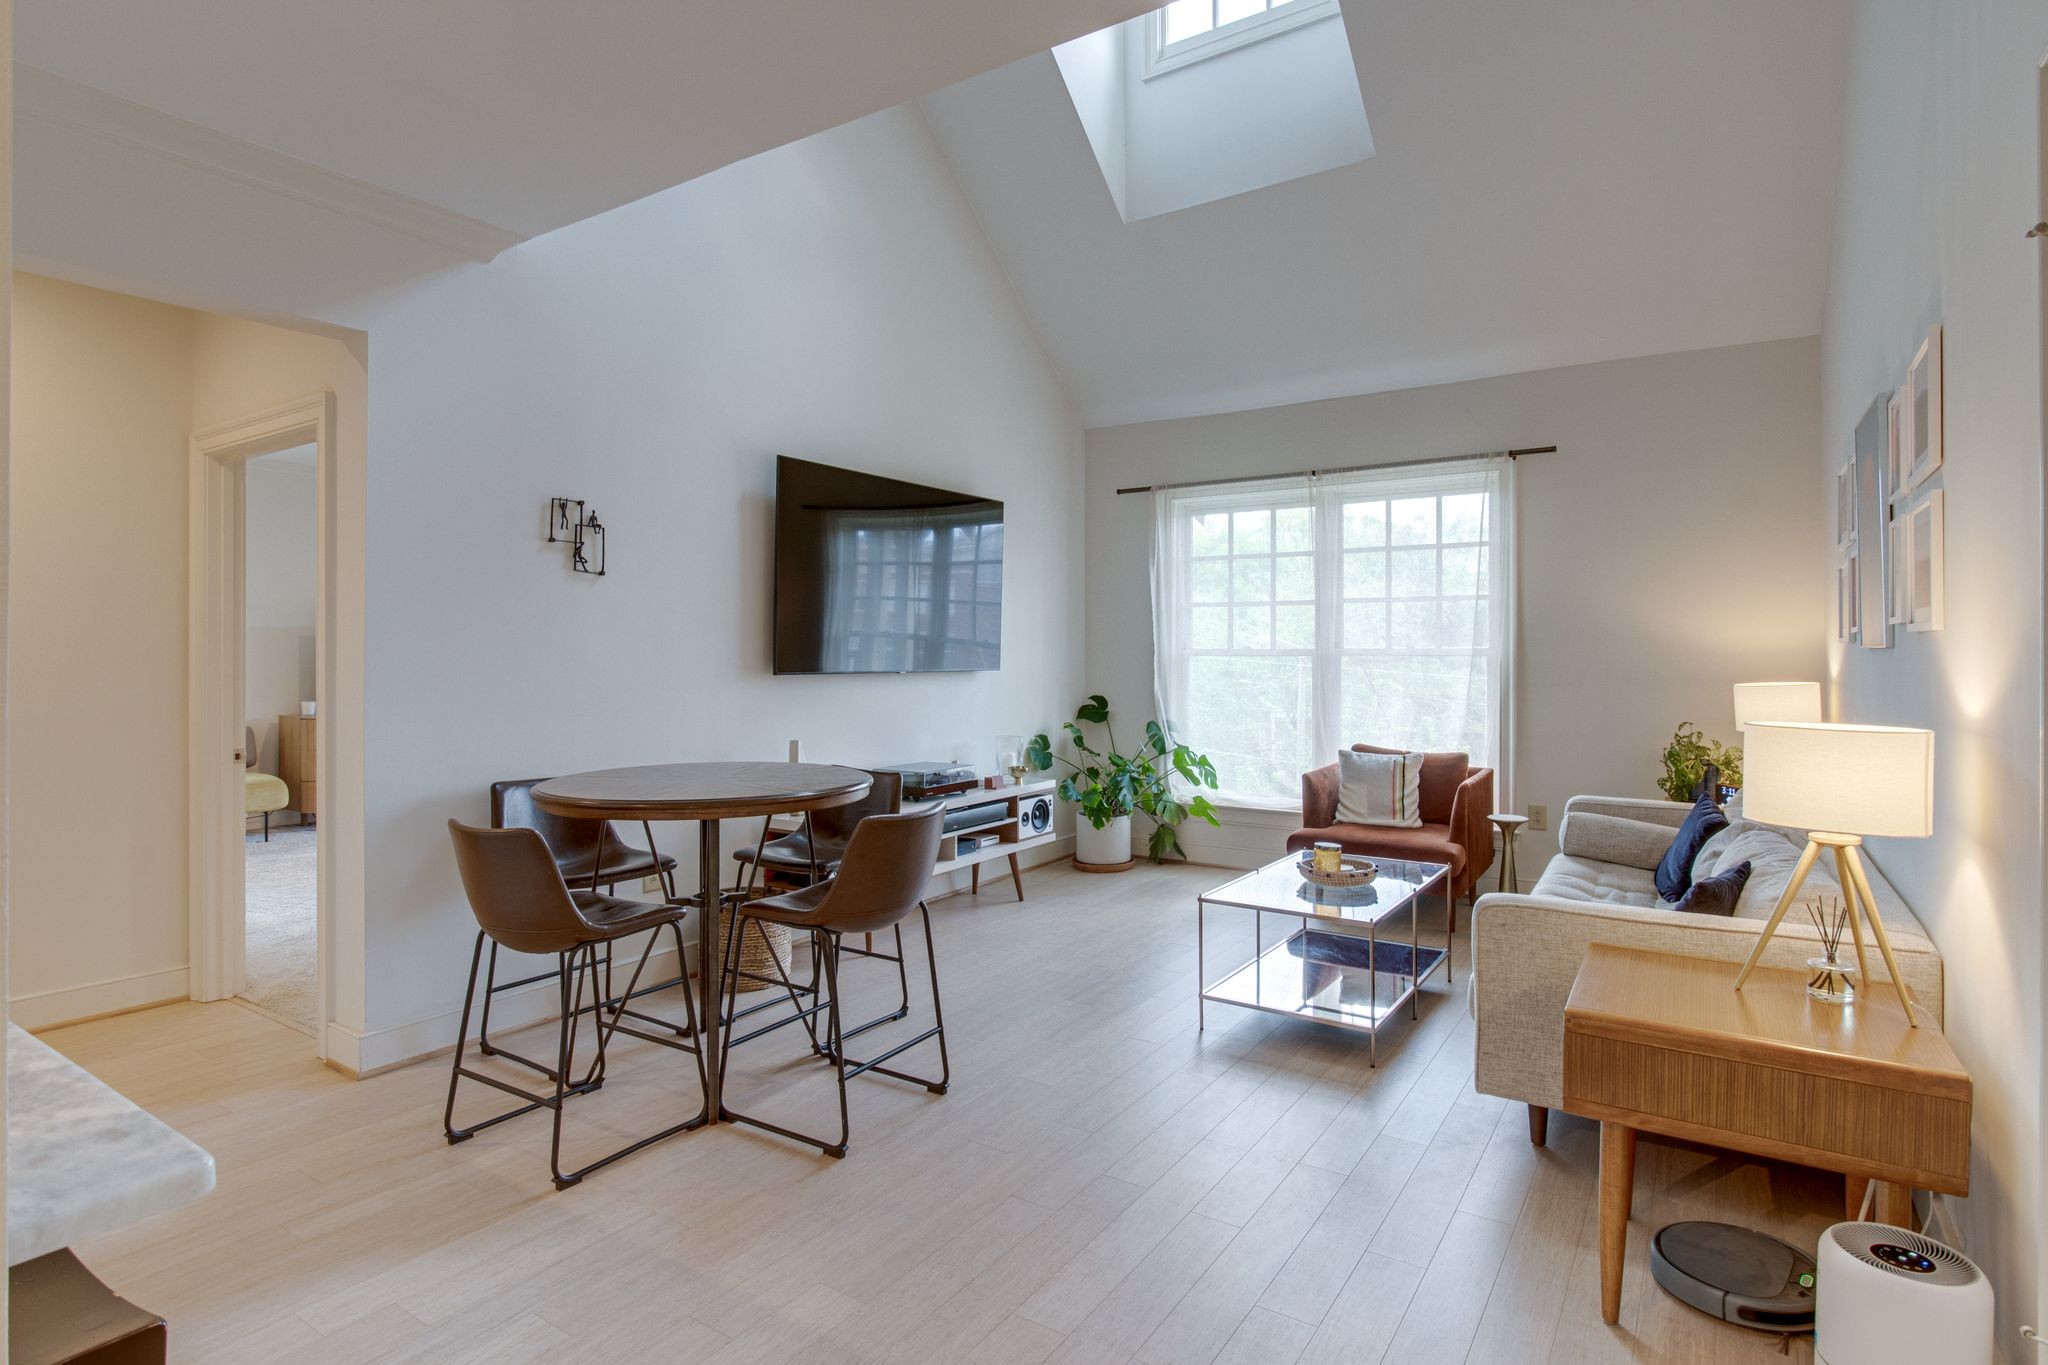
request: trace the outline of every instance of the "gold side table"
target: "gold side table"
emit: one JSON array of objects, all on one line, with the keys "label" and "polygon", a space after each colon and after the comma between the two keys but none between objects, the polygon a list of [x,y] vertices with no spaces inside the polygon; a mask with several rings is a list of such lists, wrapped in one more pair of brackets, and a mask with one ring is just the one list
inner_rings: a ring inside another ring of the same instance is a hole
[{"label": "gold side table", "polygon": [[1499,889],[1503,893],[1519,891],[1519,885],[1516,870],[1515,851],[1516,839],[1521,830],[1529,821],[1529,817],[1512,813],[1499,812],[1488,815],[1488,819],[1500,834],[1502,846]]}]

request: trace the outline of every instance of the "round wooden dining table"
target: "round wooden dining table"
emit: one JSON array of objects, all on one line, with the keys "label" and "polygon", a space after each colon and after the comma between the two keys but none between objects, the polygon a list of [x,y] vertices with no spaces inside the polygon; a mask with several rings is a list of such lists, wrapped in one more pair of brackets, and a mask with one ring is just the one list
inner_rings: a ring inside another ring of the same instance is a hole
[{"label": "round wooden dining table", "polygon": [[715,1123],[724,1117],[718,1061],[722,997],[720,821],[727,818],[760,817],[824,809],[849,804],[865,795],[872,781],[866,771],[833,765],[781,762],[695,762],[606,769],[552,778],[532,788],[533,803],[550,814],[571,819],[698,822],[699,829],[699,1044],[706,1074],[703,1123]]}]

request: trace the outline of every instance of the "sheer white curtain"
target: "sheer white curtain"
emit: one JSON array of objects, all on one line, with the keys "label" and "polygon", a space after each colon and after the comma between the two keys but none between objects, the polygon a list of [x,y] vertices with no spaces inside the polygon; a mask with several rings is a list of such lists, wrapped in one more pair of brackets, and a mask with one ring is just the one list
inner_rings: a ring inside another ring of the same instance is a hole
[{"label": "sheer white curtain", "polygon": [[1353,742],[1468,751],[1476,764],[1494,766],[1500,801],[1511,799],[1515,603],[1513,462],[1502,455],[1466,460],[1156,491],[1152,570],[1156,707],[1187,741],[1217,761],[1224,799],[1232,804],[1289,807],[1299,800],[1299,775]]}]

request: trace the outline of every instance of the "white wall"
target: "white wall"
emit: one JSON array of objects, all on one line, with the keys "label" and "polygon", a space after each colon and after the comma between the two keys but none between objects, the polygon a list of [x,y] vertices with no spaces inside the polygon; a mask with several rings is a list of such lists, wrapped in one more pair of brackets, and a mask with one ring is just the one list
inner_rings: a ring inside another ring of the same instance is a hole
[{"label": "white wall", "polygon": [[[1559,451],[1518,461],[1520,620],[1517,789],[1521,801],[1549,806],[1551,831],[1524,833],[1517,860],[1526,879],[1551,855],[1563,801],[1577,793],[1654,795],[1659,753],[1678,722],[1691,720],[1722,740],[1735,740],[1730,687],[1743,679],[1820,676],[1821,551],[1811,534],[1823,507],[1810,475],[1817,435],[1818,343],[1805,339],[1651,357],[1233,414],[1090,430],[1088,448],[1088,686],[1131,712],[1150,707],[1149,497],[1115,495],[1116,487],[1273,473],[1553,444]],[[1221,831],[1186,825],[1183,838],[1195,859],[1243,865],[1277,852],[1297,816],[1233,811]]]},{"label": "white wall", "polygon": [[[339,475],[360,506],[366,403],[359,343],[209,315],[26,274],[15,276],[13,530],[17,553],[11,593],[15,637],[9,684],[35,725],[15,727],[14,772],[38,797],[16,809],[12,874],[18,907],[11,986],[13,1018],[33,1027],[187,995],[189,917],[186,890],[188,443],[194,429],[253,414],[322,388],[338,392]],[[342,966],[334,995],[338,1016],[360,1023],[360,884],[343,866],[329,896]],[[330,852],[352,839],[360,868],[359,773],[323,763],[323,832]],[[328,724],[361,714],[359,669]],[[361,546],[357,537],[352,558],[355,609],[360,620]]]},{"label": "white wall", "polygon": [[2037,61],[2048,38],[2048,7],[2035,0],[1961,0],[1940,6],[1888,0],[1858,5],[1852,30],[1846,132],[1825,330],[1822,449],[1807,474],[1817,488],[1827,487],[1871,398],[1898,385],[1918,341],[1936,320],[1945,325],[1946,622],[1941,633],[1907,634],[1885,652],[1830,645],[1834,714],[1850,720],[1930,726],[1936,733],[1936,833],[1930,840],[1874,842],[1873,854],[1919,914],[1943,953],[1948,977],[1946,1031],[1975,1082],[1973,1193],[1958,1205],[1967,1251],[1991,1272],[1999,1299],[2000,1347],[2015,1362],[2035,1353],[2016,1333],[2039,1312],[2043,1031],[2042,715],[2041,247],[2021,235],[2042,213]]},{"label": "white wall", "polygon": [[[878,115],[534,241],[404,294],[371,319],[374,474],[369,483],[368,678],[368,997],[361,1065],[374,1066],[451,1042],[474,923],[456,880],[445,820],[484,821],[490,781],[626,763],[781,756],[792,737],[815,759],[871,763],[953,755],[988,762],[996,733],[1038,730],[1071,712],[1080,683],[1081,431],[918,114],[908,108]],[[1007,502],[1004,667],[1000,672],[908,677],[773,677],[769,671],[770,501],[778,452],[964,489]],[[572,575],[564,548],[541,543],[545,501],[553,494],[589,499],[611,530],[608,577]],[[690,830],[658,830],[667,848],[688,852]]]},{"label": "white wall", "polygon": [[346,1055],[363,1023],[363,888],[364,545],[363,536],[369,452],[367,339],[359,333],[313,334],[210,313],[196,314],[191,387],[194,426],[199,428],[242,419],[324,390],[335,394],[335,464],[322,472],[321,534],[326,540],[327,571],[319,586],[337,634],[315,666],[320,675],[320,869],[330,971],[329,996],[338,1036],[328,1038],[328,1056]]},{"label": "white wall", "polygon": [[12,546],[10,690],[17,714],[33,721],[12,726],[12,781],[28,797],[12,805],[12,1016],[28,1026],[185,995],[186,489],[194,315],[184,310],[27,275],[14,278],[11,538]]},{"label": "white wall", "polygon": [[1126,207],[1127,169],[1126,66],[1125,37],[1135,25],[1142,31],[1143,19],[1130,24],[1115,25],[1064,44],[1052,53],[1119,214],[1128,222],[1131,216]]},{"label": "white wall", "polygon": [[309,448],[251,459],[246,466],[245,509],[245,717],[257,735],[258,769],[278,773],[278,717],[298,714],[301,701],[316,699],[314,652],[317,622],[317,474]]}]

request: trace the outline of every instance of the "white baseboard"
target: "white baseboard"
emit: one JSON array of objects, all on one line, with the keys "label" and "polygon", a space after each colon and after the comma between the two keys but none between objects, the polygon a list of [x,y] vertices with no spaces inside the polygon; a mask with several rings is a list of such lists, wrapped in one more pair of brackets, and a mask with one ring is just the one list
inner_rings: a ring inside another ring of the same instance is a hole
[{"label": "white baseboard", "polygon": [[1177,829],[1181,845],[1191,862],[1203,865],[1247,870],[1264,865],[1285,854],[1285,838],[1300,826],[1299,811],[1241,807],[1219,808],[1220,828],[1193,819],[1185,822]]},{"label": "white baseboard", "polygon": [[[449,1052],[453,1048],[461,1013],[459,1001],[455,1007],[429,1017],[390,1028],[360,1032],[332,1023],[328,1030],[328,1061],[338,1069],[362,1077]],[[557,986],[551,978],[494,996],[491,1005],[491,1027],[495,1036],[559,1017]],[[672,948],[663,948],[652,954],[643,974],[642,982],[657,982],[677,976],[676,955]],[[499,975],[514,979],[548,969],[539,959],[514,959],[500,956]],[[622,987],[634,964],[620,960],[614,978]],[[467,1037],[476,1037],[481,1007],[472,1016]]]},{"label": "white baseboard", "polygon": [[9,1004],[9,1018],[26,1030],[39,1031],[98,1017],[189,999],[189,970],[185,965],[78,986],[11,997]]}]

